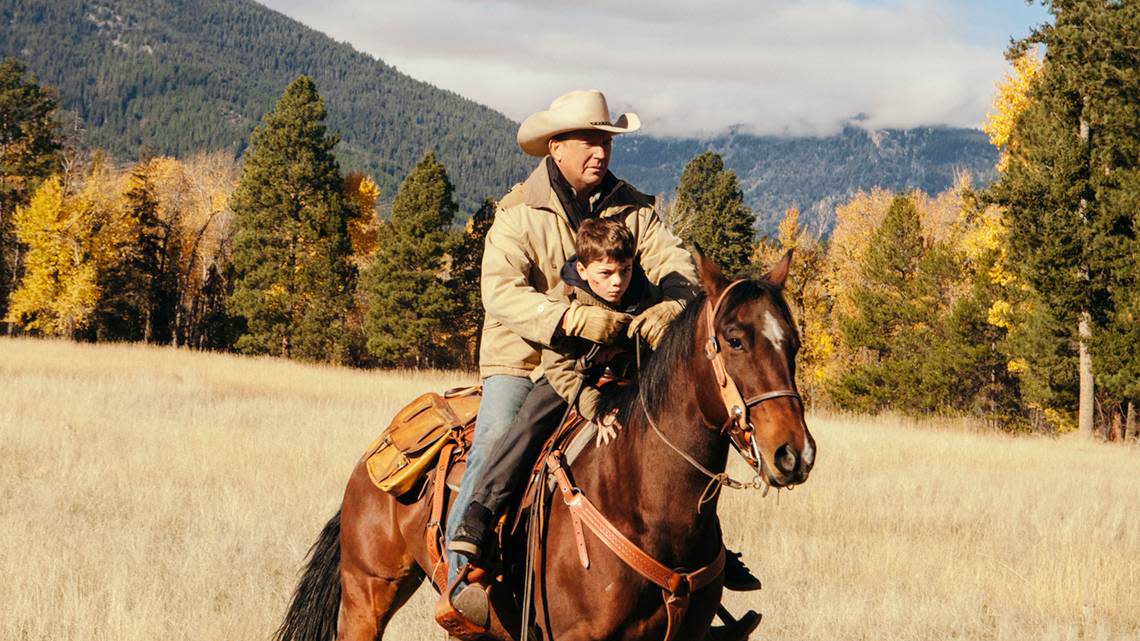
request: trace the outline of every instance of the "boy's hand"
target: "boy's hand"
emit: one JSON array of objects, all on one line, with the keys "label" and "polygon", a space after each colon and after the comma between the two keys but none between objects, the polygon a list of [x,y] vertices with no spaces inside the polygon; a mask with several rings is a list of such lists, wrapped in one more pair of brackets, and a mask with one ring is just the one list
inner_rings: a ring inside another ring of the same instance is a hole
[{"label": "boy's hand", "polygon": [[631,315],[612,311],[600,306],[585,306],[573,300],[563,318],[562,325],[563,329],[568,336],[577,336],[601,344],[607,343],[624,330],[633,319]]},{"label": "boy's hand", "polygon": [[684,307],[682,302],[675,300],[666,300],[646,309],[631,321],[627,333],[630,338],[635,338],[640,334],[646,341],[652,349],[656,350],[665,330],[671,321],[680,314]]},{"label": "boy's hand", "polygon": [[607,444],[616,437],[617,433],[623,427],[617,419],[617,409],[615,409],[597,421],[597,429],[596,446],[600,447]]}]

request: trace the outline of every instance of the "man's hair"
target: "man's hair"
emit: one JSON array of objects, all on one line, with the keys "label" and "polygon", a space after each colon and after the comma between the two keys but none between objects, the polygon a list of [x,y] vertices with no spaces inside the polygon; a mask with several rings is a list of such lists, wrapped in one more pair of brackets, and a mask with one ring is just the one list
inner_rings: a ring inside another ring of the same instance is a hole
[{"label": "man's hair", "polygon": [[634,259],[635,241],[632,233],[618,217],[610,218],[594,218],[583,221],[578,229],[575,241],[575,250],[578,264],[585,267],[595,261],[607,258],[618,263]]}]

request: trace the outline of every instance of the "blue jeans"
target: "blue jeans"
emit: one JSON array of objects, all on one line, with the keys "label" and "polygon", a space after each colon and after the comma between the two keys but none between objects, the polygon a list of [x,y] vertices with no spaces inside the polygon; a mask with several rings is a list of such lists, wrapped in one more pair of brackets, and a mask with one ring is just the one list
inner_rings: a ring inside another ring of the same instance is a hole
[{"label": "blue jeans", "polygon": [[[447,542],[451,541],[466,510],[472,499],[474,481],[482,476],[481,472],[487,463],[486,458],[494,449],[496,443],[505,435],[534,384],[529,378],[506,375],[491,375],[483,381],[482,399],[475,425],[473,440],[467,459],[467,465],[458,494],[449,512],[445,533]],[[448,584],[454,579],[459,568],[469,561],[462,555],[448,551],[447,560],[449,567]]]}]

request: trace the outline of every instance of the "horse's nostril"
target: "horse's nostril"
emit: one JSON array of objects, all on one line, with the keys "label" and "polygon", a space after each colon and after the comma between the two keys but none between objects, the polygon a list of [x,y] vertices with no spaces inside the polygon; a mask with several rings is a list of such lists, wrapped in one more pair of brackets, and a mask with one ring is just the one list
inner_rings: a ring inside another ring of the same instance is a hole
[{"label": "horse's nostril", "polygon": [[775,453],[775,462],[778,469],[785,474],[790,474],[796,469],[798,462],[798,457],[796,451],[788,444],[786,443],[778,448]]}]

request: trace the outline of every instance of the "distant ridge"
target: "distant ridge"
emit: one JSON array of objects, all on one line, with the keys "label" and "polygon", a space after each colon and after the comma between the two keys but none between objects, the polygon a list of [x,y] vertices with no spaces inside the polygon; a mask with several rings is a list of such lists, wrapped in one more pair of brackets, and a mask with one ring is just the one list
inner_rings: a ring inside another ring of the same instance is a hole
[{"label": "distant ridge", "polygon": [[[499,197],[534,165],[514,144],[517,124],[496,111],[401,73],[387,64],[249,0],[0,0],[0,56],[19,56],[44,84],[57,87],[68,124],[81,123],[87,145],[107,149],[121,159],[132,159],[146,151],[184,156],[199,150],[227,149],[240,155],[261,115],[273,105],[287,84],[299,74],[311,75],[325,99],[329,128],[342,136],[338,151],[344,169],[366,170],[381,185],[381,201],[390,201],[403,177],[427,150],[435,150],[447,168],[463,208],[471,211],[486,197]],[[870,132],[851,125],[829,137],[761,137],[732,133],[707,140],[654,138],[643,134],[618,138],[613,171],[647,193],[671,196],[682,169],[693,156],[705,150],[718,151],[739,177],[762,231],[771,231],[785,207],[798,206],[819,232],[830,230],[833,207],[858,190],[879,186],[892,189],[917,188],[932,193],[948,188],[957,172],[968,171],[984,183],[992,178],[996,154],[980,131],[964,129],[932,128]]]}]

